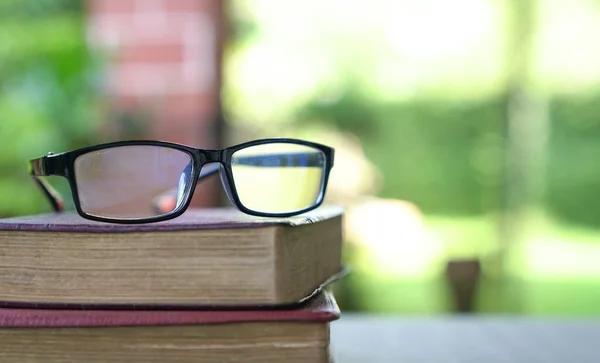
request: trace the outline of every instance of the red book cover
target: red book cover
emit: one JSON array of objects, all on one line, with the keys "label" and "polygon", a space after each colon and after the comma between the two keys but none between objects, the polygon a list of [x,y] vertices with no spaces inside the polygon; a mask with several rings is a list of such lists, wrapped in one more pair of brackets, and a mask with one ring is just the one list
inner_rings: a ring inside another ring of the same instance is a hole
[{"label": "red book cover", "polygon": [[140,310],[131,311],[115,310],[79,310],[41,309],[22,309],[0,308],[0,328],[64,328],[135,326],[196,325],[251,322],[285,321],[312,322],[330,322],[340,318],[340,310],[332,293],[323,291],[296,308],[259,310],[245,309],[214,309],[185,311],[151,310],[146,311]]}]

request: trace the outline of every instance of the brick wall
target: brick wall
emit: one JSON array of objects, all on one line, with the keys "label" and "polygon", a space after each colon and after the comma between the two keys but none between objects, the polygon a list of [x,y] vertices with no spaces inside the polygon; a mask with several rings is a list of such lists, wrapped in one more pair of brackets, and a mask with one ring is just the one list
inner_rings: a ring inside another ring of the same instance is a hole
[{"label": "brick wall", "polygon": [[[108,61],[102,78],[107,100],[107,126],[121,130],[119,122],[126,115],[140,115],[143,121],[143,134],[136,137],[166,140],[206,148],[220,147],[219,101],[221,68],[221,48],[223,36],[221,0],[88,0],[89,40]],[[194,205],[213,205],[219,201],[218,185],[215,179],[197,189]]]}]

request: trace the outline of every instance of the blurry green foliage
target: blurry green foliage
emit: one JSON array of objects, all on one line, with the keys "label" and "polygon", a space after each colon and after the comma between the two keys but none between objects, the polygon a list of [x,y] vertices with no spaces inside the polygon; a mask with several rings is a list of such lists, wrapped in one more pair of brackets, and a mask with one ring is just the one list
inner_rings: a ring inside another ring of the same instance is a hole
[{"label": "blurry green foliage", "polygon": [[297,120],[298,123],[327,122],[360,136],[367,156],[385,175],[380,196],[406,200],[416,203],[425,213],[444,214],[464,214],[477,215],[499,207],[499,191],[502,184],[503,110],[502,100],[491,100],[484,102],[417,101],[413,102],[381,102],[362,96],[348,88],[348,97],[342,96],[337,100],[323,104],[316,101],[308,103]]},{"label": "blurry green foliage", "polygon": [[[349,87],[347,95],[323,104],[318,98],[306,104],[295,122],[305,124],[312,122],[328,122],[360,136],[367,156],[385,175],[381,192],[382,197],[405,199],[414,202],[428,214],[459,215],[477,215],[501,208],[502,190],[505,186],[504,171],[506,141],[504,132],[506,105],[501,97],[475,102],[451,102],[440,100],[419,100],[411,102],[384,103],[359,94]],[[544,206],[552,213],[566,221],[600,227],[600,203],[596,200],[600,186],[600,167],[597,160],[600,151],[600,93],[586,93],[554,97],[549,102],[550,138],[546,147],[546,164],[543,185],[537,186],[544,190]]]},{"label": "blurry green foliage", "polygon": [[47,211],[48,205],[27,174],[27,160],[43,155],[50,151],[62,151],[87,144],[93,138],[96,103],[94,75],[96,60],[87,48],[82,1],[53,0],[33,1],[0,0],[0,217]]},{"label": "blurry green foliage", "polygon": [[598,160],[600,153],[600,93],[593,92],[582,95],[556,97],[551,104],[551,134],[548,150],[547,181],[547,190],[545,196],[545,203],[552,213],[569,221],[589,226],[600,227],[600,204],[598,200],[600,188],[600,164]]}]

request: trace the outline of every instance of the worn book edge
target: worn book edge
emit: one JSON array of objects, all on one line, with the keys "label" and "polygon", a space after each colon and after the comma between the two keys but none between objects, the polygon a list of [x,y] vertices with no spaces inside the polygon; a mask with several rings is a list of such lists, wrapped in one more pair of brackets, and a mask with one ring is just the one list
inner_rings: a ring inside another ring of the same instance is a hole
[{"label": "worn book edge", "polygon": [[173,219],[160,222],[141,224],[127,224],[107,223],[88,220],[81,217],[75,212],[68,212],[25,216],[0,219],[0,231],[32,231],[55,232],[79,232],[112,233],[139,232],[219,229],[242,228],[251,228],[275,226],[280,225],[294,227],[315,223],[343,215],[345,210],[342,206],[324,205],[314,210],[300,215],[284,218],[257,217],[243,213],[232,207],[200,208],[190,208],[182,215]]}]

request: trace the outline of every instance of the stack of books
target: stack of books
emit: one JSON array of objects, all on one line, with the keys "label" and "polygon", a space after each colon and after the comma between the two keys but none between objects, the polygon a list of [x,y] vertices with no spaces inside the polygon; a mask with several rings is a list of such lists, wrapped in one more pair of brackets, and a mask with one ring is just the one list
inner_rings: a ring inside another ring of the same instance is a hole
[{"label": "stack of books", "polygon": [[341,261],[343,208],[323,206],[306,214],[287,218],[265,218],[249,216],[231,208],[191,209],[178,218],[162,222],[137,225],[111,224],[86,220],[73,213],[48,214],[0,220],[0,363],[62,362],[264,362],[331,362],[329,324],[342,315],[329,285],[346,273]]}]

